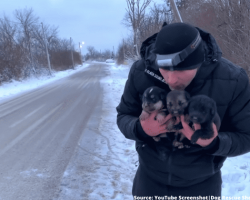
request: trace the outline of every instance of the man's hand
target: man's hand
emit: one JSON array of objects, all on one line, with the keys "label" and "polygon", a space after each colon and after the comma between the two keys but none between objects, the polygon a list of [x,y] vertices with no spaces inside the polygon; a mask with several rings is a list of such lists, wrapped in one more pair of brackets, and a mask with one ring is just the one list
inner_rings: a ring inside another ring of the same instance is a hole
[{"label": "man's hand", "polygon": [[[194,124],[194,127],[195,131],[190,127],[184,119],[184,115],[181,115],[181,120],[183,128],[179,131],[186,136],[190,141],[193,134],[196,130],[201,129],[201,128],[200,124]],[[205,147],[209,145],[214,139],[215,138],[218,136],[218,133],[216,125],[213,122],[213,126],[214,136],[210,139],[203,139],[199,138],[196,143],[197,144],[203,147]]]},{"label": "man's hand", "polygon": [[156,119],[156,115],[159,113],[156,111],[154,112],[152,112],[145,120],[141,120],[140,118],[140,122],[143,129],[146,134],[153,137],[154,136],[156,136],[162,133],[169,132],[167,129],[167,121],[171,119],[172,117],[172,115],[168,115],[160,122]]}]

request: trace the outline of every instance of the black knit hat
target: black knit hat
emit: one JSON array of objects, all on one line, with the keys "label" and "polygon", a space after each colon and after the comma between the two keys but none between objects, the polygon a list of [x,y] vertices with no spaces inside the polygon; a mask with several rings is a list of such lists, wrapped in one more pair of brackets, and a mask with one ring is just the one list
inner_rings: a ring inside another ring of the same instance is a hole
[{"label": "black knit hat", "polygon": [[[153,51],[155,54],[162,55],[167,55],[176,53],[181,51],[187,47],[191,44],[192,44],[199,34],[199,30],[194,27],[190,25],[183,23],[174,23],[165,26],[161,29],[157,36],[155,44],[155,47]],[[174,70],[185,70],[197,68],[204,60],[204,51],[203,46],[201,41],[200,43],[196,48],[190,55],[177,65],[172,67],[171,69]]]}]

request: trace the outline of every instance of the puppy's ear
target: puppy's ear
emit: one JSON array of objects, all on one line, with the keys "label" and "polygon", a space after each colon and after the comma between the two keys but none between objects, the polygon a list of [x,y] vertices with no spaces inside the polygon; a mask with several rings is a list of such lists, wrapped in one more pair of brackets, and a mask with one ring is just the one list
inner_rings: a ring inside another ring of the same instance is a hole
[{"label": "puppy's ear", "polygon": [[189,114],[189,111],[190,103],[189,101],[185,109],[184,110],[184,115]]},{"label": "puppy's ear", "polygon": [[166,98],[166,93],[164,92],[163,91],[160,95],[160,99],[163,100],[167,99]]},{"label": "puppy's ear", "polygon": [[185,91],[185,96],[188,101],[191,97],[189,93]]},{"label": "puppy's ear", "polygon": [[212,107],[210,110],[211,117],[212,116],[216,115],[215,114],[215,109]]},{"label": "puppy's ear", "polygon": [[214,101],[212,101],[210,107],[211,105],[211,110],[210,111],[212,116],[216,116],[215,115],[217,111],[216,104]]}]

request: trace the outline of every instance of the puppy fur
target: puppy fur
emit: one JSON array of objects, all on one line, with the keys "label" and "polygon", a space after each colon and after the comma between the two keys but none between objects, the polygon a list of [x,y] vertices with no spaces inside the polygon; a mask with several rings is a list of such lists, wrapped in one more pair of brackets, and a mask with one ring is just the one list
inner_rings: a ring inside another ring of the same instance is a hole
[{"label": "puppy fur", "polygon": [[167,98],[166,101],[168,112],[174,116],[176,116],[176,117],[184,114],[185,110],[188,105],[188,100],[189,102],[190,97],[189,93],[185,91],[181,91],[173,90],[167,94]]},{"label": "puppy fur", "polygon": [[166,91],[158,87],[154,86],[153,86],[146,89],[143,94],[142,101],[142,108],[143,110],[141,115],[140,116],[140,120],[146,120],[153,111],[159,111],[162,115],[166,115],[165,114],[164,112],[160,112],[160,110],[167,106],[165,101],[166,97]]},{"label": "puppy fur", "polygon": [[[190,96],[188,92],[184,91],[172,90],[174,91],[169,92],[166,99],[167,108],[169,113],[176,117],[178,117],[181,115],[185,115],[187,111],[186,110],[187,107],[189,102]],[[175,138],[173,142],[173,146],[176,147],[178,147],[180,149],[185,147],[189,148],[188,144],[184,146],[184,144],[182,142],[185,137],[183,134],[177,131],[175,133]],[[183,128],[182,127],[181,121],[179,124],[174,126],[174,129],[178,130]]]},{"label": "puppy fur", "polygon": [[[143,110],[139,118],[141,119],[139,120],[146,120],[153,111],[158,111],[158,113],[156,116],[155,120],[156,120],[160,123],[162,123],[165,117],[169,114],[166,108],[166,98],[167,94],[166,91],[158,87],[154,86],[153,86],[146,89],[143,94],[142,101],[142,106]],[[176,122],[172,119],[171,118],[168,122],[167,128],[168,130],[172,130],[174,126],[174,122]],[[153,138],[156,142],[160,141],[160,138],[165,137],[167,137],[167,135],[168,134],[164,133],[154,137]]]},{"label": "puppy fur", "polygon": [[195,131],[192,137],[191,136],[191,141],[192,143],[196,143],[199,138],[204,139],[209,139],[213,137],[214,135],[212,124],[213,123],[215,123],[217,130],[219,130],[221,122],[220,118],[217,112],[217,109],[215,101],[211,98],[205,95],[198,95],[192,97],[189,102],[188,109],[189,120],[194,123],[197,123],[201,125],[201,129]]}]

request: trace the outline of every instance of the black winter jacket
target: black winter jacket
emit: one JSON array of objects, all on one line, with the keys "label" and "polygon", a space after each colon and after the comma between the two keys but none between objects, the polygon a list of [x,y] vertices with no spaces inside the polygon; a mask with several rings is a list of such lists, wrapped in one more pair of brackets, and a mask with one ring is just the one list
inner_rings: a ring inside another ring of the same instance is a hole
[{"label": "black winter jacket", "polygon": [[[142,43],[141,54],[142,59],[135,62],[131,68],[120,103],[117,108],[117,123],[119,128],[126,138],[131,139],[136,141],[136,149],[139,155],[139,160],[140,166],[149,177],[159,183],[172,186],[183,187],[193,185],[201,182],[210,177],[220,170],[226,157],[241,155],[250,151],[250,92],[249,81],[245,71],[224,58],[221,57],[221,52],[215,40],[209,33],[197,28],[200,32],[206,53],[206,57],[205,61],[199,69],[196,76],[190,84],[185,90],[191,94],[191,96],[201,94],[207,95],[215,100],[217,105],[218,113],[221,119],[221,126],[217,139],[207,147],[203,148],[198,145],[193,145],[188,149],[183,149],[172,151],[172,144],[166,141],[165,143],[157,143],[143,131],[138,118],[142,111],[142,95],[145,89],[151,86],[157,86],[169,91],[171,91],[154,64],[155,55],[149,51],[153,49],[157,33]],[[156,150],[158,145],[162,145],[166,154],[166,159],[162,160]]]}]

